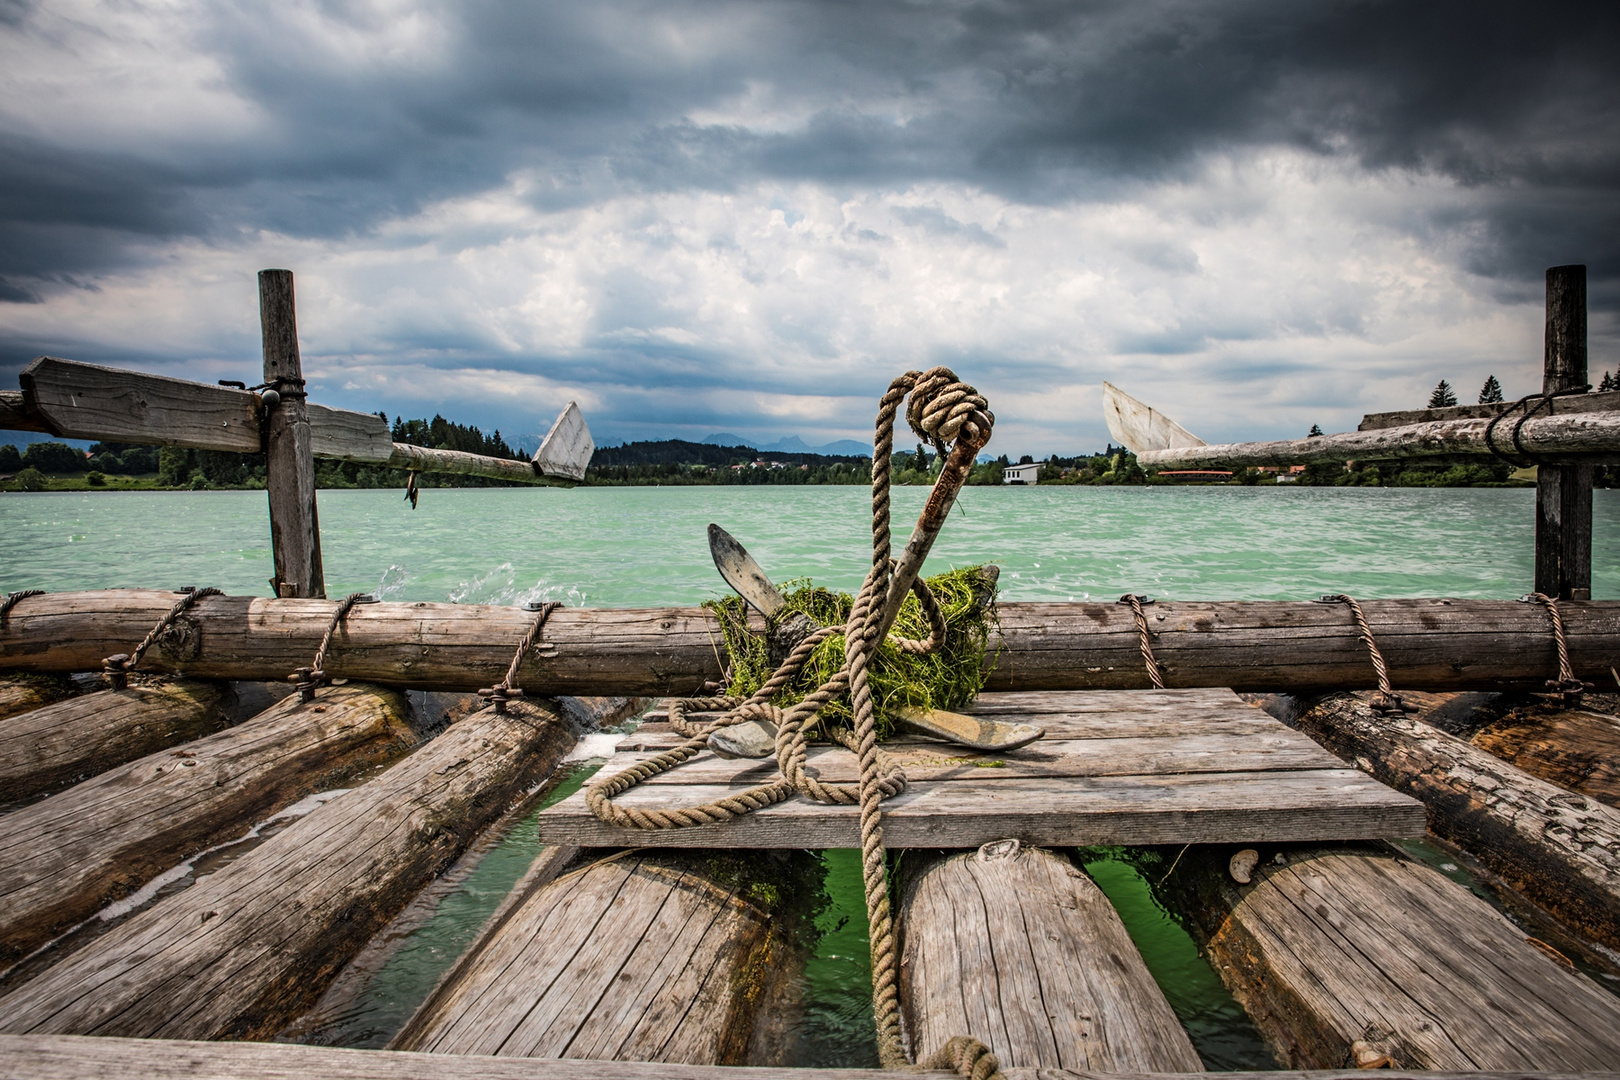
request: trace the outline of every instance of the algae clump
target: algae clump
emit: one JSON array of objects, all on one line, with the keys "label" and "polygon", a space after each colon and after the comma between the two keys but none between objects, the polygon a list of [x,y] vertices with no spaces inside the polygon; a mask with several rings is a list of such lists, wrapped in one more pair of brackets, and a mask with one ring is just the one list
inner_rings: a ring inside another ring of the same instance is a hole
[{"label": "algae clump", "polygon": [[[951,570],[924,580],[944,615],[946,631],[943,647],[926,656],[902,651],[887,640],[878,648],[868,672],[877,712],[876,729],[880,740],[892,734],[894,710],[907,706],[923,709],[956,709],[972,701],[984,685],[993,664],[986,659],[996,621],[994,598],[996,568],[977,566]],[[807,579],[793,579],[780,586],[786,603],[769,621],[764,635],[749,631],[744,602],[737,596],[704,603],[719,619],[731,666],[727,694],[745,697],[759,689],[774,671],[782,656],[772,657],[771,634],[791,617],[802,613],[819,626],[844,625],[853,606],[853,595],[815,586]],[[844,664],[845,636],[839,632],[821,644],[794,680],[771,700],[785,708],[833,676]],[[907,595],[890,635],[921,640],[929,636],[927,619],[915,595]],[[823,721],[847,726],[854,720],[848,692],[828,703],[822,710]]]}]

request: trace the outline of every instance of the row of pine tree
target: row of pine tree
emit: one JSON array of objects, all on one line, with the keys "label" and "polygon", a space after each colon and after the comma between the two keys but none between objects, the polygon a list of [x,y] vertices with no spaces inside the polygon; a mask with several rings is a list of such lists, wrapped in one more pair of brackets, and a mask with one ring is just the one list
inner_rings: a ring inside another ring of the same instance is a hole
[{"label": "row of pine tree", "polygon": [[[1428,409],[1454,406],[1459,403],[1454,389],[1447,380],[1442,379],[1432,392],[1427,404]],[[1501,386],[1494,375],[1489,375],[1478,396],[1478,404],[1492,404],[1501,403],[1505,400]],[[1595,389],[1599,392],[1607,392],[1620,390],[1620,370],[1614,373],[1604,372]]]}]

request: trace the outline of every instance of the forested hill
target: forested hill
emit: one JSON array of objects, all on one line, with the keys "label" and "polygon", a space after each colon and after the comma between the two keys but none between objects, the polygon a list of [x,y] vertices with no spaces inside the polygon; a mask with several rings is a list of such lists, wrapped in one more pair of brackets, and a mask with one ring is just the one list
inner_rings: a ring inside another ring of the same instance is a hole
[{"label": "forested hill", "polygon": [[747,446],[721,446],[677,440],[635,441],[621,446],[597,447],[591,463],[592,468],[605,468],[656,465],[684,465],[727,466],[761,461],[794,465],[828,466],[833,465],[851,465],[870,461],[866,457],[771,451],[759,451]]}]

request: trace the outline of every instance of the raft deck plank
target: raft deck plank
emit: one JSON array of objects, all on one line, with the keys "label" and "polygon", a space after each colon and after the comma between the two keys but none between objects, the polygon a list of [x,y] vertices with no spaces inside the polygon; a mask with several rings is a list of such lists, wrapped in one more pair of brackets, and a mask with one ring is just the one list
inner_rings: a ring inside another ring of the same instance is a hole
[{"label": "raft deck plank", "polygon": [[1062,856],[1036,848],[992,845],[977,852],[928,861],[918,870],[900,869],[905,876],[898,915],[901,956],[900,997],[913,1060],[930,1060],[952,1036],[971,1035],[987,1044],[1004,1066],[1058,1068],[1104,1072],[1201,1072],[1201,1060],[1110,903],[1086,874]]},{"label": "raft deck plank", "polygon": [[[102,1037],[0,1035],[0,1061],[5,1061],[3,1076],[40,1080],[232,1080],[280,1080],[314,1078],[326,1080],[893,1080],[897,1073],[875,1069],[802,1069],[771,1067],[694,1066],[660,1063],[455,1056],[268,1043],[155,1040]],[[1619,1073],[1431,1072],[1381,1070],[1378,1080],[1590,1080]],[[1366,1080],[1366,1071],[1365,1070],[1230,1072],[1222,1080]],[[1097,1074],[1009,1067],[1003,1071],[1009,1080],[1052,1080],[1064,1077],[1089,1077]],[[907,1075],[934,1080],[957,1080],[957,1073],[946,1071],[921,1071]],[[1178,1076],[1203,1079],[1208,1074],[1154,1074],[1156,1080],[1174,1080]],[[1132,1080],[1142,1074],[1113,1074],[1110,1080]]]},{"label": "raft deck plank", "polygon": [[[966,711],[1045,726],[1047,738],[1007,754],[979,754],[948,744],[907,739],[887,745],[907,766],[909,789],[884,803],[884,839],[890,847],[966,848],[1008,837],[1038,845],[1198,843],[1387,838],[1422,835],[1426,824],[1421,804],[1367,777],[1226,690],[1193,690],[986,694]],[[858,807],[821,805],[798,797],[728,822],[679,829],[645,830],[611,827],[590,814],[583,790],[542,813],[538,822],[542,842],[594,847],[858,847]],[[732,760],[705,755],[620,796],[620,805],[666,808],[704,803],[773,777],[775,761]],[[647,758],[678,740],[666,725],[655,724],[629,738],[598,775],[604,778]],[[823,780],[854,780],[854,758],[841,748],[816,747],[809,762]]]}]

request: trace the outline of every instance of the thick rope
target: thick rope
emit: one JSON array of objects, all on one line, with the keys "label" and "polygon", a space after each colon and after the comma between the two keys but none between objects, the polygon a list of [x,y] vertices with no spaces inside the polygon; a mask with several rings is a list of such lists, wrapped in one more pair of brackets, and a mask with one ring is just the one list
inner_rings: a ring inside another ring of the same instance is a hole
[{"label": "thick rope", "polygon": [[38,589],[25,589],[8,593],[0,604],[0,623],[4,622],[15,605],[23,599],[44,594],[46,590]]},{"label": "thick rope", "polygon": [[325,661],[330,645],[337,630],[356,603],[371,600],[367,593],[352,593],[339,602],[317,647],[311,666],[297,669],[287,680],[295,683],[302,703],[312,702],[317,688],[326,681]]},{"label": "thick rope", "polygon": [[1548,680],[1546,684],[1549,689],[1562,695],[1564,704],[1569,707],[1578,707],[1586,690],[1591,689],[1591,684],[1579,679],[1572,670],[1564,628],[1557,600],[1547,594],[1533,593],[1525,599],[1540,603],[1547,608],[1551,618],[1559,664],[1558,678]]},{"label": "thick rope", "polygon": [[103,660],[103,670],[114,689],[126,689],[128,674],[135,670],[146,652],[179,616],[201,599],[210,596],[224,595],[221,589],[209,587],[187,591],[182,597],[143,639],[131,654],[116,654]]},{"label": "thick rope", "polygon": [[1148,623],[1143,610],[1144,597],[1128,593],[1120,597],[1119,603],[1129,605],[1133,612],[1139,636],[1140,648],[1149,678],[1154,688],[1161,690],[1166,688],[1160,667],[1153,653]]},{"label": "thick rope", "polygon": [[1375,641],[1364,613],[1358,602],[1347,594],[1336,594],[1322,597],[1321,603],[1343,603],[1349,607],[1354,618],[1360,639],[1367,649],[1378,680],[1379,687],[1370,706],[1373,711],[1381,715],[1400,715],[1416,711],[1415,707],[1407,706],[1392,688],[1386,663]]},{"label": "thick rope", "polygon": [[[889,898],[881,818],[881,801],[905,789],[905,772],[877,746],[876,711],[868,676],[896,564],[892,556],[890,497],[895,418],[910,393],[907,420],[913,432],[945,454],[945,443],[959,438],[979,447],[988,441],[994,420],[983,397],[944,367],[909,373],[894,380],[882,398],[875,424],[872,482],[872,564],[844,627],[818,630],[800,643],[759,690],[743,701],[730,697],[677,700],[670,705],[670,724],[687,742],[587,788],[587,805],[599,819],[615,825],[645,828],[675,828],[723,821],[782,801],[797,793],[822,803],[859,803],[864,892],[870,929],[874,1014],[880,1060],[886,1068],[911,1069],[901,1038],[897,983],[897,951]],[[612,801],[638,783],[687,761],[705,749],[709,733],[754,718],[777,724],[776,753],[780,776],[771,782],[701,806],[672,809],[625,807]],[[823,706],[848,689],[854,715],[853,730],[829,732],[830,737],[859,756],[859,785],[823,784],[805,772],[806,744]],[[845,637],[845,667],[789,709],[769,701],[798,674],[818,645],[841,630]],[[996,1059],[977,1039],[953,1039],[939,1058],[974,1080],[987,1080],[1000,1074]],[[930,635],[924,643],[895,639],[896,647],[923,654],[944,643],[944,617],[919,577],[912,587],[929,619]],[[688,711],[724,710],[722,716],[700,727],[685,719]]]},{"label": "thick rope", "polygon": [[517,648],[503,679],[491,687],[479,690],[477,694],[489,701],[497,715],[505,715],[507,701],[525,696],[523,692],[517,685],[517,676],[523,661],[530,651],[536,647],[545,626],[551,614],[562,605],[558,602],[547,601],[540,605],[537,616]]}]

